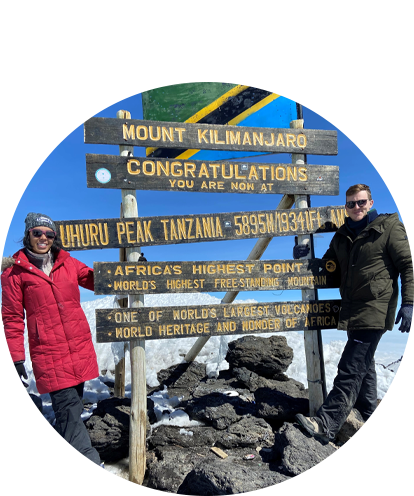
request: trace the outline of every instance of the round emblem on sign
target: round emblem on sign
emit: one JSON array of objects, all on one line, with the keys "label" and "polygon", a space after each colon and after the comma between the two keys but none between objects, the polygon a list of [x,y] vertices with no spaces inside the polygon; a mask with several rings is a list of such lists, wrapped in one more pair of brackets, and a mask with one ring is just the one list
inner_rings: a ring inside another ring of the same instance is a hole
[{"label": "round emblem on sign", "polygon": [[336,269],[336,263],[334,261],[330,260],[326,262],[326,269],[330,272],[334,272]]},{"label": "round emblem on sign", "polygon": [[103,184],[108,183],[111,179],[111,174],[109,170],[105,168],[101,168],[96,171],[95,176],[98,182],[102,183]]}]

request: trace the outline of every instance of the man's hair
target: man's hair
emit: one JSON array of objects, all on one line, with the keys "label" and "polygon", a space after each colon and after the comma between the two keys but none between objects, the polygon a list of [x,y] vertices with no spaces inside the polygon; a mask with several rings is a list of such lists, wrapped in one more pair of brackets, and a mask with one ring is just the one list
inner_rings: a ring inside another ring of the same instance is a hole
[{"label": "man's hair", "polygon": [[372,200],[372,198],[371,191],[369,186],[364,184],[357,184],[348,188],[346,192],[346,197],[351,196],[357,193],[362,191],[366,191],[368,196],[368,200]]}]

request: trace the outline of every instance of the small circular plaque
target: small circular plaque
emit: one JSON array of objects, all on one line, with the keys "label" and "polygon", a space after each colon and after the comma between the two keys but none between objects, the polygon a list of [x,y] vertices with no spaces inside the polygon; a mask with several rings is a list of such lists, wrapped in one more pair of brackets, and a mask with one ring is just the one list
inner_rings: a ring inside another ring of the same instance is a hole
[{"label": "small circular plaque", "polygon": [[101,168],[96,171],[95,176],[98,182],[102,183],[103,184],[108,183],[111,179],[111,174],[109,170],[105,168]]}]

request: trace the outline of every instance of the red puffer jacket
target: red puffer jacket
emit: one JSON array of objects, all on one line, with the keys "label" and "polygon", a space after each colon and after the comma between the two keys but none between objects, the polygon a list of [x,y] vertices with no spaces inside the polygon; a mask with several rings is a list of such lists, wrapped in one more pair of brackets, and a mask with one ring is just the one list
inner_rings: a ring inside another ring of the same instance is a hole
[{"label": "red puffer jacket", "polygon": [[24,341],[24,309],[26,313],[30,354],[38,392],[42,394],[72,386],[97,377],[99,373],[96,356],[88,323],[80,304],[79,285],[92,291],[94,286],[92,270],[63,250],[59,252],[49,277],[30,263],[22,250],[13,255],[15,263],[1,274],[2,294],[2,316],[7,341],[13,361],[25,360]]}]

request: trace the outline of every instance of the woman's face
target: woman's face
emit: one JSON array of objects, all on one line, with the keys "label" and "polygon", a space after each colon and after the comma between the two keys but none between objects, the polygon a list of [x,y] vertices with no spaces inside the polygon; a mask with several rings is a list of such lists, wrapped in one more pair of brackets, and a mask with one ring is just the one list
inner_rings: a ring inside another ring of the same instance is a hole
[{"label": "woman's face", "polygon": [[50,249],[53,243],[54,239],[46,237],[46,235],[42,233],[41,237],[37,237],[33,235],[33,231],[39,230],[44,232],[49,231],[54,231],[47,227],[43,226],[39,226],[34,228],[29,231],[29,238],[30,244],[34,253],[41,254],[46,254]]}]

